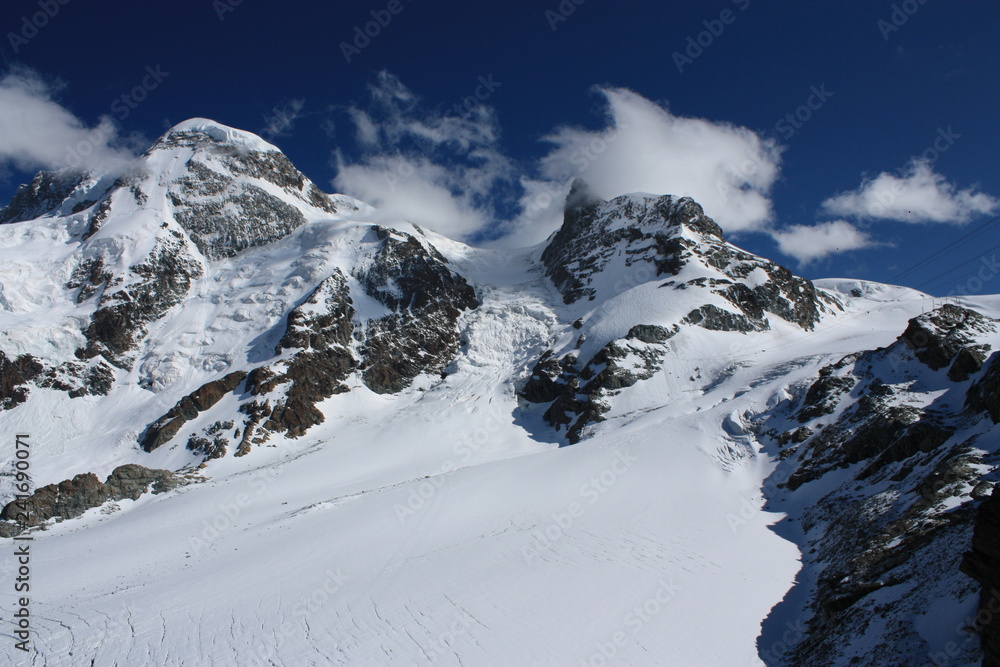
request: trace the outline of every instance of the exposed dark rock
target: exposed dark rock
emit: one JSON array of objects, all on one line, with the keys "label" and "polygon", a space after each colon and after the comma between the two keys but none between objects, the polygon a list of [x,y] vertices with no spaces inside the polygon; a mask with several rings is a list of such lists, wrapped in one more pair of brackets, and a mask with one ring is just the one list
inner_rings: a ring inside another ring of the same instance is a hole
[{"label": "exposed dark rock", "polygon": [[[772,433],[780,445],[797,444],[781,450],[779,471],[765,487],[784,489],[774,495],[783,502],[774,508],[798,504],[804,566],[798,587],[806,589],[786,598],[779,613],[792,613],[808,621],[806,630],[790,642],[790,650],[779,658],[782,665],[849,664],[881,664],[890,664],[901,655],[926,655],[943,647],[928,646],[916,622],[939,599],[965,600],[973,589],[955,578],[962,546],[971,536],[974,513],[970,501],[983,491],[983,471],[990,468],[974,435],[962,441],[954,435],[968,428],[975,415],[954,415],[955,393],[964,390],[954,379],[927,373],[925,366],[940,369],[956,362],[963,349],[981,350],[978,338],[992,330],[992,323],[978,314],[949,309],[912,319],[906,333],[887,348],[850,355],[823,369],[800,405],[793,398],[757,424],[758,433]],[[992,388],[989,361],[985,372],[967,393],[975,410],[988,410]],[[974,647],[966,642],[953,659],[964,664],[975,656]],[[767,432],[767,420],[774,419],[777,427]],[[819,423],[826,415],[835,415],[829,423]]]},{"label": "exposed dark rock", "polygon": [[[263,444],[269,439],[271,431],[260,427],[261,423],[270,418],[273,408],[267,399],[250,401],[240,406],[240,412],[247,416],[247,420],[244,424],[242,437],[235,456],[239,457],[249,454],[253,446]],[[252,373],[248,379],[248,386],[256,385],[269,372],[265,366]],[[275,422],[272,429],[276,431],[280,429],[280,425]],[[261,371],[259,378],[255,377],[256,371]]]},{"label": "exposed dark rock", "polygon": [[45,365],[30,355],[21,355],[12,361],[0,350],[0,410],[14,408],[26,400],[32,384],[38,387],[67,392],[72,399],[86,395],[108,395],[115,379],[113,369],[101,360],[87,362],[67,361],[57,366]]},{"label": "exposed dark rock", "polygon": [[89,359],[102,355],[115,366],[128,370],[134,361],[134,350],[146,333],[146,327],[184,299],[193,281],[203,275],[203,267],[189,252],[187,243],[179,232],[175,231],[159,236],[154,247],[145,261],[131,267],[129,284],[114,292],[104,291],[100,298],[98,310],[93,314],[90,324],[83,332],[87,339],[87,345],[76,352],[80,359]]},{"label": "exposed dark rock", "polygon": [[857,360],[859,355],[848,355],[835,364],[822,368],[819,377],[809,388],[803,400],[803,405],[797,416],[798,421],[803,423],[833,412],[842,396],[853,389],[857,382],[857,378],[852,375],[833,375],[838,370],[843,369]]},{"label": "exposed dark rock", "polygon": [[167,413],[148,427],[140,438],[140,446],[147,452],[152,451],[175,437],[187,422],[196,418],[200,412],[207,410],[217,403],[223,396],[235,390],[247,376],[246,371],[235,371],[222,378],[207,383],[194,392],[183,398]]},{"label": "exposed dark rock", "polygon": [[[619,257],[632,272],[624,277],[614,289],[631,287],[665,274],[676,275],[687,265],[694,263],[722,272],[726,279],[699,278],[722,288],[715,291],[728,300],[742,315],[729,314],[713,306],[694,311],[688,318],[708,328],[747,331],[769,329],[764,313],[770,313],[809,330],[829,306],[843,308],[833,296],[814,288],[810,281],[795,276],[785,268],[728,244],[717,224],[690,198],[627,195],[605,202],[592,196],[583,182],[576,181],[567,199],[563,224],[541,255],[547,274],[562,294],[566,303],[596,298],[597,290],[593,278]],[[755,271],[765,273],[767,280],[755,279],[753,289],[743,283]]]},{"label": "exposed dark rock", "polygon": [[910,347],[918,359],[931,368],[936,370],[949,365],[961,349],[974,343],[974,335],[996,331],[996,325],[992,320],[976,312],[956,305],[947,304],[937,309],[912,319],[900,339]]},{"label": "exposed dark rock", "polygon": [[[660,369],[666,350],[662,343],[676,333],[676,327],[672,330],[650,325],[641,325],[632,329],[628,338],[608,343],[581,369],[576,368],[576,355],[568,355],[560,359],[553,356],[551,351],[547,351],[538,362],[520,395],[528,401],[539,403],[552,402],[544,414],[544,419],[558,431],[567,426],[567,439],[572,444],[579,442],[587,425],[603,421],[602,415],[610,409],[604,398],[651,377]],[[640,361],[636,364],[627,364],[623,361],[630,356]],[[643,340],[640,336],[650,338],[652,342]]]},{"label": "exposed dark rock", "polygon": [[133,464],[117,467],[103,484],[93,473],[78,474],[72,479],[39,488],[26,499],[10,501],[0,512],[0,520],[9,522],[4,532],[16,534],[24,529],[38,526],[52,519],[59,521],[78,517],[89,509],[100,506],[106,501],[133,500],[150,491],[155,494],[164,493],[185,484],[186,480],[167,470],[150,469]]},{"label": "exposed dark rock", "polygon": [[10,409],[24,402],[27,398],[29,390],[27,384],[43,371],[43,366],[30,355],[21,355],[12,361],[0,350],[0,410]]},{"label": "exposed dark rock", "polygon": [[[285,350],[300,350],[289,359],[255,370],[248,381],[248,391],[255,396],[266,395],[280,385],[289,384],[284,400],[272,409],[263,427],[270,431],[283,431],[294,437],[300,436],[312,426],[324,422],[323,414],[315,405],[325,399],[348,390],[345,380],[358,366],[358,359],[351,348],[354,312],[346,277],[337,269],[332,275],[321,283],[306,300],[289,314],[287,329],[276,349],[278,354]],[[244,442],[252,435],[246,434]]]},{"label": "exposed dark rock", "polygon": [[563,378],[564,372],[572,370],[572,364],[567,368],[566,362],[553,356],[552,349],[544,353],[535,366],[529,379],[520,393],[522,397],[531,402],[538,403],[547,403],[556,399],[562,392],[566,384]]},{"label": "exposed dark rock", "polygon": [[948,377],[955,382],[964,382],[972,375],[979,372],[983,366],[990,348],[989,344],[983,344],[979,345],[972,345],[961,348],[956,355],[954,360],[948,372]]},{"label": "exposed dark rock", "polygon": [[194,148],[194,154],[187,162],[187,173],[170,185],[168,196],[174,206],[174,217],[189,233],[201,252],[209,258],[231,257],[248,248],[267,244],[283,237],[306,222],[300,210],[248,180],[265,181],[280,188],[300,201],[330,213],[337,213],[337,205],[292,165],[286,156],[277,150],[252,150],[228,142],[225,134],[206,130],[173,130],[159,140],[148,152],[181,147]]},{"label": "exposed dark rock", "polygon": [[90,214],[88,220],[88,227],[82,236],[85,241],[90,238],[100,230],[104,224],[110,212],[112,202],[111,197],[106,197],[98,204]]},{"label": "exposed dark rock", "polygon": [[[248,248],[265,245],[283,237],[305,223],[305,218],[299,210],[255,185],[231,180],[224,180],[206,167],[197,168],[194,162],[190,167],[193,174],[180,183],[180,194],[172,195],[175,219],[188,233],[201,252],[210,259],[231,257]],[[215,192],[217,186],[221,191]]]},{"label": "exposed dark rock", "polygon": [[710,330],[721,331],[737,331],[745,333],[752,331],[762,331],[771,328],[765,320],[753,320],[745,315],[732,313],[722,309],[712,304],[707,304],[692,311],[683,319],[682,323],[694,325]]},{"label": "exposed dark rock", "polygon": [[187,449],[191,451],[204,456],[204,460],[209,460],[221,458],[228,452],[229,440],[221,436],[216,436],[212,440],[196,435],[192,435],[187,442]]},{"label": "exposed dark rock", "polygon": [[1000,353],[992,353],[986,365],[986,369],[982,376],[969,387],[966,396],[966,407],[977,412],[987,412],[994,424],[1000,423]]},{"label": "exposed dark rock", "polygon": [[641,325],[634,325],[626,335],[626,339],[636,339],[646,343],[663,343],[677,333],[677,326],[670,330],[658,325]]},{"label": "exposed dark rock", "polygon": [[96,359],[85,362],[67,361],[57,366],[48,368],[34,380],[39,387],[66,391],[71,398],[76,398],[87,395],[100,396],[107,395],[112,389],[115,377],[113,368],[102,360]]},{"label": "exposed dark rock", "polygon": [[228,420],[224,422],[218,421],[214,423],[207,429],[206,428],[206,433],[210,435],[215,435],[221,432],[233,429],[234,425],[233,421]]},{"label": "exposed dark rock", "polygon": [[976,515],[974,533],[970,551],[965,554],[961,564],[961,571],[976,580],[981,586],[975,630],[979,633],[984,654],[983,667],[1000,667],[1000,487],[995,487],[991,496],[980,504]]},{"label": "exposed dark rock", "polygon": [[167,470],[146,468],[135,464],[127,464],[117,468],[110,474],[105,483],[110,499],[115,500],[131,499],[136,500],[143,494],[151,491],[154,494],[164,493],[181,486],[185,483],[184,479]]},{"label": "exposed dark rock", "polygon": [[0,224],[32,220],[50,213],[55,213],[81,183],[86,175],[80,172],[66,171],[59,172],[41,171],[36,174],[30,183],[21,185],[8,205],[0,211]]},{"label": "exposed dark rock", "polygon": [[[563,295],[565,303],[572,303],[582,298],[593,298],[596,292],[589,284],[591,276],[600,272],[617,252],[617,245],[624,241],[633,254],[640,245],[650,257],[637,257],[640,262],[651,262],[657,254],[674,255],[656,251],[657,243],[670,244],[670,226],[685,225],[703,234],[716,236],[721,242],[721,229],[703,211],[699,205],[689,198],[661,197],[649,206],[637,206],[628,196],[605,202],[592,196],[584,182],[576,180],[567,199],[563,224],[541,256],[549,277]],[[613,227],[613,221],[620,216],[634,220],[636,224]],[[648,280],[665,271],[663,266],[651,271]],[[644,226],[656,231],[647,231]]]},{"label": "exposed dark rock", "polygon": [[74,271],[65,287],[70,290],[79,289],[75,301],[81,303],[92,297],[109,284],[113,277],[112,273],[106,269],[103,257],[85,259]]},{"label": "exposed dark rock", "polygon": [[478,299],[474,290],[463,277],[450,270],[441,255],[428,251],[415,237],[375,226],[372,233],[377,247],[368,266],[356,276],[367,294],[394,312],[383,317],[365,323],[362,335],[362,380],[375,393],[394,393],[408,387],[414,378],[423,373],[441,372],[457,351],[460,341],[458,321],[463,311],[478,308]]},{"label": "exposed dark rock", "polygon": [[920,420],[921,410],[907,406],[894,406],[888,407],[876,406],[870,412],[862,408],[854,418],[863,417],[862,423],[851,430],[851,435],[841,443],[844,462],[854,463],[870,459],[886,450],[912,425]]},{"label": "exposed dark rock", "polygon": [[783,446],[789,443],[800,444],[805,441],[814,434],[813,430],[806,426],[802,426],[782,433],[778,438],[779,444]]}]

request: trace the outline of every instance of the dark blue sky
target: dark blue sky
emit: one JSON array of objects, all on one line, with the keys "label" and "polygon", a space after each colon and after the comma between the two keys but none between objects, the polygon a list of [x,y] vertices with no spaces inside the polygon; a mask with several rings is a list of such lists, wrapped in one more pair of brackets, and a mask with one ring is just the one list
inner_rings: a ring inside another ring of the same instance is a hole
[{"label": "dark blue sky", "polygon": [[[563,1],[575,10],[552,27],[559,1],[478,3],[398,0],[401,10],[348,64],[340,45],[391,4],[388,0],[344,2],[202,0],[87,3],[69,0],[34,35],[24,22],[55,0],[6,0],[0,8],[4,68],[28,67],[48,79],[62,82],[57,101],[90,126],[103,115],[117,116],[121,130],[154,138],[170,125],[198,115],[253,132],[263,131],[274,108],[302,99],[301,116],[288,133],[271,138],[312,179],[329,191],[336,169],[330,157],[338,147],[349,157],[360,150],[345,106],[364,103],[379,70],[389,71],[433,108],[447,109],[475,91],[480,76],[502,83],[485,102],[495,109],[502,135],[498,146],[529,175],[549,148],[538,140],[560,125],[605,126],[604,99],[592,91],[595,85],[627,88],[679,115],[744,126],[783,145],[780,175],[770,190],[774,226],[810,225],[836,217],[819,212],[825,198],[861,186],[862,173],[898,172],[949,128],[953,139],[931,166],[958,190],[974,187],[1000,197],[1000,174],[995,167],[1000,141],[996,127],[1000,74],[1000,6],[995,2],[784,1],[740,0],[657,2]],[[852,225],[881,246],[828,256],[800,267],[765,234],[743,233],[732,240],[749,249],[784,262],[808,277],[845,276],[901,283],[933,292],[1000,292],[1000,276],[986,276],[986,285],[968,282],[1000,246],[1000,223],[989,224],[993,215],[977,214],[964,224],[852,219]],[[148,66],[168,74],[124,119],[116,100],[142,82]],[[812,86],[832,93],[794,133],[778,122],[808,101]],[[675,54],[712,27],[720,34],[700,37],[707,45],[678,71]],[[0,191],[5,200],[28,175],[10,166]]]}]

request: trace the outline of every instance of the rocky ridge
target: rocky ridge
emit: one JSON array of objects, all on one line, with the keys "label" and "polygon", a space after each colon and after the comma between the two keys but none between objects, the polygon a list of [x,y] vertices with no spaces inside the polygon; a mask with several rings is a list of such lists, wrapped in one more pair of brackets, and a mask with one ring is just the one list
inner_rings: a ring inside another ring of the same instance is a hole
[{"label": "rocky ridge", "polygon": [[[949,304],[911,320],[896,342],[885,348],[850,355],[825,368],[808,388],[760,418],[758,438],[773,443],[783,461],[768,483],[770,508],[783,512],[788,505],[803,507],[797,528],[787,527],[807,556],[803,581],[805,604],[798,614],[808,620],[808,629],[781,659],[791,665],[829,663],[885,664],[901,653],[930,655],[914,624],[920,610],[937,599],[965,600],[975,593],[972,580],[957,578],[964,544],[971,540],[977,502],[988,496],[995,483],[997,455],[976,426],[987,410],[974,397],[993,394],[983,383],[993,372],[994,358],[983,368],[982,358],[997,330],[997,323],[975,311]],[[960,641],[962,659],[976,655],[977,645]],[[879,635],[866,642],[867,629],[884,625]],[[956,590],[949,582],[962,581]]]},{"label": "rocky ridge", "polygon": [[[643,282],[663,280],[658,287],[680,292],[697,300],[703,294],[705,302],[673,322],[636,324],[625,336],[608,342],[591,357],[583,361],[575,349],[559,353],[548,349],[535,365],[520,394],[528,402],[549,404],[543,418],[558,430],[565,428],[569,443],[578,443],[588,425],[600,422],[609,408],[606,398],[655,374],[668,352],[665,344],[684,327],[698,327],[714,331],[747,333],[770,330],[770,315],[810,332],[823,314],[844,310],[838,299],[775,263],[742,250],[726,242],[721,229],[693,199],[668,196],[625,195],[606,202],[592,195],[586,183],[577,179],[567,198],[563,224],[540,255],[547,274],[567,304],[610,298]],[[625,276],[612,284],[607,275]],[[587,339],[583,333],[577,346]],[[575,324],[584,327],[583,318]]]}]

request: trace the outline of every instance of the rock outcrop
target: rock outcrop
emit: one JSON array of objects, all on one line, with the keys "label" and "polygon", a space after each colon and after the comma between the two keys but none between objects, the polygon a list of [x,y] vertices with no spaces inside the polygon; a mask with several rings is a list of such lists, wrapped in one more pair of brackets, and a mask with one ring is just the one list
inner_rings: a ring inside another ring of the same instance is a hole
[{"label": "rock outcrop", "polygon": [[9,204],[0,210],[0,224],[11,223],[32,220],[48,214],[56,214],[86,177],[84,173],[69,170],[60,172],[42,171],[36,174],[31,182],[20,186]]},{"label": "rock outcrop", "polygon": [[369,264],[356,275],[367,295],[384,305],[391,313],[364,323],[361,333],[362,377],[366,385],[377,393],[395,393],[409,386],[414,378],[423,373],[441,372],[457,351],[460,339],[459,318],[463,312],[477,308],[479,304],[475,291],[463,277],[449,269],[445,258],[432,248],[426,248],[416,237],[380,227],[373,227],[370,241],[375,247]]},{"label": "rock outcrop", "polygon": [[637,325],[632,327],[624,339],[609,342],[581,368],[577,368],[577,355],[568,354],[558,360],[550,350],[543,354],[520,393],[522,398],[535,403],[551,403],[543,418],[558,431],[566,428],[567,442],[574,444],[580,441],[587,426],[601,421],[610,407],[605,399],[618,394],[623,389],[650,378],[659,370],[666,353],[665,342],[677,333],[677,328],[669,329],[655,325]]},{"label": "rock outcrop", "polygon": [[1000,487],[994,487],[992,495],[980,504],[976,518],[971,550],[965,554],[961,564],[962,571],[977,581],[981,587],[975,625],[975,629],[980,635],[984,656],[983,667],[1000,667]]},{"label": "rock outcrop", "polygon": [[[970,388],[951,371],[963,350],[984,350],[983,337],[994,332],[994,322],[973,311],[947,306],[912,319],[896,342],[885,348],[850,355],[824,368],[804,392],[771,411],[757,423],[761,439],[773,438],[782,463],[767,484],[776,511],[785,501],[803,505],[799,516],[805,565],[799,586],[809,590],[797,597],[806,601],[802,610],[790,612],[808,617],[808,629],[781,659],[788,664],[833,664],[856,651],[872,624],[880,624],[878,643],[866,647],[867,664],[884,664],[900,653],[930,654],[913,619],[939,596],[971,596],[972,581],[958,581],[962,547],[971,538],[974,513],[972,499],[981,492],[985,462],[972,424],[984,417],[977,411],[989,409],[992,392],[988,370]],[[959,415],[951,406],[962,405],[967,390],[972,410]],[[963,660],[976,652],[971,644],[961,649]]]},{"label": "rock outcrop", "polygon": [[170,411],[146,428],[140,439],[141,448],[148,452],[153,451],[176,436],[188,421],[195,419],[198,415],[214,406],[222,397],[236,389],[248,375],[243,371],[235,371],[217,380],[207,383],[194,392],[181,399]]},{"label": "rock outcrop", "polygon": [[41,487],[25,499],[11,501],[0,512],[0,537],[11,537],[26,529],[39,526],[51,520],[61,521],[78,517],[88,510],[100,506],[108,501],[135,500],[147,492],[158,494],[166,492],[188,483],[186,479],[166,470],[150,469],[133,464],[116,467],[103,484],[94,473],[79,474],[69,480]]},{"label": "rock outcrop", "polygon": [[[295,351],[293,355],[272,365],[258,368],[251,373],[248,383],[249,394],[262,398],[243,405],[241,409],[248,417],[238,454],[246,454],[252,444],[262,444],[272,432],[284,432],[293,437],[300,436],[311,427],[324,421],[323,414],[316,406],[319,402],[336,394],[348,391],[346,380],[357,369],[358,361],[352,345],[354,311],[346,276],[338,270],[320,284],[304,303],[292,310],[288,318],[287,328],[275,351],[278,355],[288,351]],[[280,386],[285,386],[284,394],[267,399]]]},{"label": "rock outcrop", "polygon": [[[765,312],[810,330],[825,310],[842,307],[833,296],[816,289],[810,281],[796,276],[787,269],[727,243],[719,227],[694,200],[686,197],[639,195],[625,195],[605,202],[593,196],[584,182],[577,180],[568,196],[562,225],[545,249],[541,257],[548,275],[568,305],[584,298],[594,300],[601,288],[599,279],[612,263],[623,260],[623,268],[641,267],[651,280],[661,275],[678,276],[688,266],[699,265],[719,277],[698,276],[679,283],[673,281],[663,284],[675,288],[708,287],[732,306],[735,312],[725,311],[711,303],[688,314],[689,323],[717,330],[748,331],[769,329]],[[619,290],[633,285],[617,285]],[[602,288],[615,290],[615,285]]]},{"label": "rock outcrop", "polygon": [[111,279],[103,285],[98,307],[83,333],[88,343],[76,351],[77,357],[84,360],[102,356],[117,367],[128,370],[135,360],[137,347],[146,334],[148,325],[157,320],[186,297],[194,281],[204,274],[203,266],[190,251],[187,239],[175,230],[163,230],[167,233],[160,235],[146,260],[129,268],[127,276]]},{"label": "rock outcrop", "polygon": [[[947,366],[953,362],[960,351],[968,347],[976,352],[975,335],[997,331],[993,321],[977,312],[952,304],[945,304],[940,308],[912,319],[900,339],[911,348],[918,359],[932,369],[936,370]],[[963,366],[968,365],[971,360],[967,358],[962,361]]]}]

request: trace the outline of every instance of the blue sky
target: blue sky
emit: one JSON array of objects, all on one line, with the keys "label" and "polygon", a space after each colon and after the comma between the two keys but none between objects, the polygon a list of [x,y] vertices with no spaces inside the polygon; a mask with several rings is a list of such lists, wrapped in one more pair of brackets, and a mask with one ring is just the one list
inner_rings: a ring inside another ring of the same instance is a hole
[{"label": "blue sky", "polygon": [[385,214],[406,216],[471,242],[513,245],[538,241],[557,224],[556,200],[573,176],[583,176],[605,197],[631,190],[695,195],[736,244],[784,263],[806,277],[855,277],[910,285],[936,294],[1000,292],[1000,221],[1000,175],[997,171],[1000,56],[996,45],[1000,8],[995,2],[937,0],[817,2],[741,0],[618,3],[599,0],[481,3],[380,0],[350,3],[205,0],[85,3],[79,0],[7,0],[0,9],[3,78],[0,84],[0,195],[5,199],[37,169],[61,166],[76,136],[100,136],[109,155],[140,150],[172,124],[198,116],[264,135],[325,190],[347,191],[380,205]]}]

